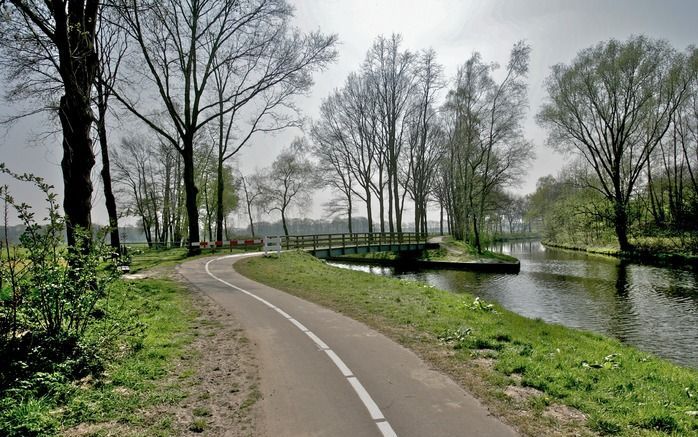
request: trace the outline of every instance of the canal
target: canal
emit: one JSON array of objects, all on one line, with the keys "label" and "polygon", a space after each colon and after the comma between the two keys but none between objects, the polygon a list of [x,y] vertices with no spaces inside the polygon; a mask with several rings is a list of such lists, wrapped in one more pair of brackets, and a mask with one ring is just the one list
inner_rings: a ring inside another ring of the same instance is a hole
[{"label": "canal", "polygon": [[698,368],[698,272],[628,263],[612,258],[544,247],[539,241],[518,241],[497,244],[489,249],[518,257],[522,263],[519,275],[435,270],[410,271],[391,267],[381,267],[332,262],[333,265],[411,280],[418,280],[455,293],[467,292],[486,300],[495,301],[508,309],[524,316],[605,334],[683,365]]}]

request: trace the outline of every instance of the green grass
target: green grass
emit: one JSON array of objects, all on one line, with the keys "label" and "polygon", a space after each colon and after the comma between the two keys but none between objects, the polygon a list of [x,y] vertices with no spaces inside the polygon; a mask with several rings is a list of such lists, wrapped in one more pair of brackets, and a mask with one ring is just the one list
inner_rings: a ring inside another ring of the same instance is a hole
[{"label": "green grass", "polygon": [[515,258],[507,255],[486,250],[478,254],[476,248],[468,243],[454,239],[450,236],[446,236],[443,240],[439,249],[428,250],[425,259],[437,261],[466,262],[490,262],[494,261],[513,262],[519,261]]},{"label": "green grass", "polygon": [[[187,248],[170,248],[172,249],[154,250],[156,249],[134,250],[131,251],[132,259],[130,267],[130,271],[134,273],[156,267],[162,267],[173,266],[190,259],[194,259],[195,257],[187,257]],[[223,255],[228,254],[245,252],[240,249],[232,249],[225,248],[221,249],[217,249],[215,253]],[[210,256],[214,254],[210,248],[202,249],[202,253],[196,257],[200,257]]]},{"label": "green grass", "polygon": [[[444,348],[451,351],[442,367],[470,388],[484,386],[482,390],[473,390],[496,411],[532,434],[542,426],[541,411],[549,403],[565,404],[586,414],[586,428],[600,434],[639,435],[698,435],[698,371],[678,366],[603,336],[525,318],[500,307],[475,300],[475,296],[450,293],[422,284],[332,267],[304,253],[285,253],[279,258],[249,258],[236,263],[236,269],[246,276],[331,308],[373,326],[428,357],[446,355],[433,352]],[[515,383],[541,390],[543,396],[530,402],[534,419],[524,424],[502,390]],[[468,363],[475,357],[495,358],[492,369],[478,374]]]},{"label": "green grass", "polygon": [[[466,243],[452,239],[452,237],[445,237],[439,249],[429,249],[422,252],[421,254],[417,253],[420,259],[430,261],[463,262],[517,262],[516,258],[504,254],[488,251],[478,254],[475,248]],[[337,257],[356,260],[379,261],[396,261],[407,254],[386,251],[384,252],[373,252],[362,254],[354,254]],[[413,253],[406,256],[416,256]],[[446,248],[451,248],[451,252]]]},{"label": "green grass", "polygon": [[49,435],[80,425],[106,424],[110,427],[135,428],[144,435],[171,435],[171,418],[162,416],[150,417],[144,413],[147,408],[178,402],[186,395],[182,388],[183,381],[169,381],[167,377],[178,360],[187,355],[187,346],[193,339],[191,325],[196,316],[184,288],[172,281],[161,279],[145,279],[135,282],[117,282],[112,287],[109,300],[101,303],[112,315],[87,335],[96,339],[103,333],[102,329],[120,329],[120,324],[139,329],[129,329],[127,334],[118,335],[113,343],[103,345],[99,350],[106,362],[105,372],[98,379],[73,382],[64,380],[59,373],[39,375],[44,381],[33,380],[8,393],[0,401],[0,435]]},{"label": "green grass", "polygon": [[389,252],[386,251],[382,252],[373,252],[357,254],[345,255],[337,257],[340,258],[357,259],[374,260],[386,260],[393,261],[399,259],[399,254],[395,252]]}]

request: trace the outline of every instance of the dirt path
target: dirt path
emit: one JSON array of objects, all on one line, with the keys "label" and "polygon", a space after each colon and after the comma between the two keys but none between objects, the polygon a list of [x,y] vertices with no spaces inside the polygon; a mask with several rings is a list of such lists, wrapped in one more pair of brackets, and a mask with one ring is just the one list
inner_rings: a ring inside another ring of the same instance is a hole
[{"label": "dirt path", "polygon": [[180,371],[176,372],[175,378],[187,378],[189,396],[177,405],[164,407],[160,410],[155,410],[152,414],[159,414],[168,410],[175,413],[176,421],[175,430],[181,435],[226,436],[234,437],[256,436],[258,409],[256,404],[260,397],[257,365],[254,350],[238,321],[228,312],[195,287],[190,287],[193,292],[193,304],[200,313],[194,326],[196,337],[191,346],[191,355],[188,360],[183,360]]},{"label": "dirt path", "polygon": [[257,402],[260,398],[259,385],[259,375],[254,345],[250,343],[239,321],[198,288],[169,267],[152,269],[144,273],[142,277],[166,277],[180,282],[188,287],[191,292],[191,303],[199,315],[194,323],[194,339],[190,346],[189,354],[183,357],[164,384],[174,384],[186,387],[187,396],[175,402],[164,404],[145,413],[146,418],[154,420],[163,415],[174,417],[172,427],[176,435],[197,436],[253,437],[258,435],[259,408]]},{"label": "dirt path", "polygon": [[428,240],[429,243],[438,244],[441,248],[445,249],[448,253],[452,255],[459,256],[464,254],[464,252],[460,250],[458,250],[449,245],[444,243],[445,236],[437,236],[433,237]]}]

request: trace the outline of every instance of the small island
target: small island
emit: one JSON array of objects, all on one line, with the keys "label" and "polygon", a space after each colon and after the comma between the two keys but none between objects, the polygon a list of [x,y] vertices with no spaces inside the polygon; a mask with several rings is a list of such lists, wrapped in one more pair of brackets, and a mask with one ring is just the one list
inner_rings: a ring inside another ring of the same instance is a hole
[{"label": "small island", "polygon": [[517,258],[504,254],[484,250],[480,253],[472,246],[462,241],[456,240],[449,236],[438,236],[430,239],[424,250],[419,250],[398,252],[382,251],[338,256],[329,258],[329,260],[376,265],[401,266],[415,267],[421,269],[437,269],[460,270],[505,273],[519,273],[521,264]]}]

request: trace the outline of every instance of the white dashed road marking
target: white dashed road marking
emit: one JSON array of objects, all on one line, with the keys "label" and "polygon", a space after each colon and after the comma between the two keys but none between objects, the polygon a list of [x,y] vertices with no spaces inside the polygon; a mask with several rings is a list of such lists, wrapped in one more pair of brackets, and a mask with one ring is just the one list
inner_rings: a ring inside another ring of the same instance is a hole
[{"label": "white dashed road marking", "polygon": [[250,292],[232,284],[216,276],[210,271],[209,266],[212,262],[224,259],[239,257],[245,255],[229,255],[217,258],[208,261],[205,265],[205,269],[208,275],[220,282],[257,300],[278,313],[283,317],[289,321],[312,340],[316,346],[325,352],[330,359],[346,379],[353,389],[368,411],[371,417],[384,437],[397,437],[397,435],[379,408],[365,388],[351,370],[329,346],[311,331],[290,315],[268,301]]}]

